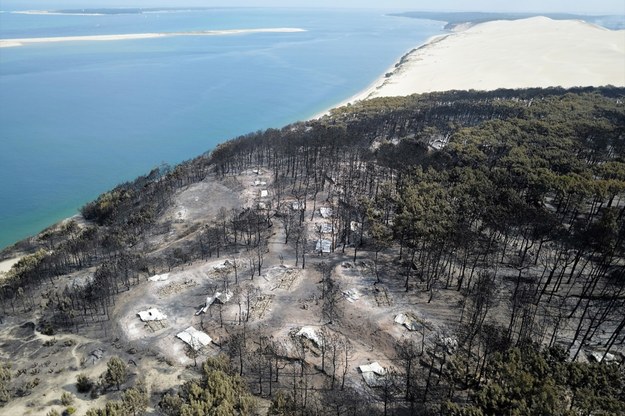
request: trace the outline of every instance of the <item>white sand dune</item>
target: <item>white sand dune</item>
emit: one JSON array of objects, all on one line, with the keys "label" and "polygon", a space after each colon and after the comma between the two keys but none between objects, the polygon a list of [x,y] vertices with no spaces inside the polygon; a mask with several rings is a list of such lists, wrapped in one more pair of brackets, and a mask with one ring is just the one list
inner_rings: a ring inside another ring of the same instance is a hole
[{"label": "white sand dune", "polygon": [[262,33],[288,33],[303,32],[306,30],[299,28],[260,28],[256,29],[209,30],[203,31],[177,32],[155,33],[120,34],[108,35],[73,36],[59,37],[28,38],[14,39],[0,39],[0,47],[15,47],[30,44],[58,42],[97,41],[110,41],[121,40],[142,39],[179,36],[215,36],[236,35]]},{"label": "white sand dune", "polygon": [[460,90],[492,90],[500,88],[599,86],[609,85],[625,86],[625,30],[614,31],[579,21],[568,20],[558,21],[543,17],[537,17],[514,21],[494,21],[476,25],[462,31],[432,38],[425,44],[406,55],[402,63],[390,70],[391,75],[381,77],[370,87],[344,103],[377,97],[398,96],[437,91]]}]

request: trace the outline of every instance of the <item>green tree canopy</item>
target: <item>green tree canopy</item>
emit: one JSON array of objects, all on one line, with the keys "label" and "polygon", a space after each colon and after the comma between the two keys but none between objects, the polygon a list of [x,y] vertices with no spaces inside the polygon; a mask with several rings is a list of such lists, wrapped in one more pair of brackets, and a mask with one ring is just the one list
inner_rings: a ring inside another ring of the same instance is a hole
[{"label": "green tree canopy", "polygon": [[115,385],[117,388],[117,390],[120,390],[120,386],[126,381],[127,377],[127,367],[125,363],[118,357],[112,357],[107,364],[107,369],[104,375],[104,381],[106,384],[106,386],[111,386]]}]

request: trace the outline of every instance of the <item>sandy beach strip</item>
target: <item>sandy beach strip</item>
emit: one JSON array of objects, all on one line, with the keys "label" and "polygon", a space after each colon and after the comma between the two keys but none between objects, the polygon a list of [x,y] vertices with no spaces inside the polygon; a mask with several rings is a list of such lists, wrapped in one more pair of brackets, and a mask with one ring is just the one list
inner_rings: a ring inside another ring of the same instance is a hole
[{"label": "sandy beach strip", "polygon": [[22,256],[18,257],[1,261],[0,262],[0,277],[1,277],[9,271],[13,266],[15,264],[24,257]]},{"label": "sandy beach strip", "polygon": [[571,20],[553,20],[543,16],[515,21],[493,21],[463,28],[459,31],[434,37],[404,56],[401,61],[389,70],[390,74],[379,77],[370,87],[341,104],[345,104],[376,97],[400,96],[438,91],[461,90],[494,90],[500,88],[603,86],[608,85],[625,86],[625,30],[613,31],[581,21]]},{"label": "sandy beach strip", "polygon": [[262,33],[290,33],[303,32],[306,30],[299,28],[260,28],[256,29],[242,29],[220,30],[193,31],[185,32],[148,33],[126,34],[102,35],[74,36],[60,37],[27,38],[15,39],[0,39],[0,47],[15,47],[30,44],[61,42],[92,41],[108,41],[142,39],[181,36],[216,36],[239,35]]}]

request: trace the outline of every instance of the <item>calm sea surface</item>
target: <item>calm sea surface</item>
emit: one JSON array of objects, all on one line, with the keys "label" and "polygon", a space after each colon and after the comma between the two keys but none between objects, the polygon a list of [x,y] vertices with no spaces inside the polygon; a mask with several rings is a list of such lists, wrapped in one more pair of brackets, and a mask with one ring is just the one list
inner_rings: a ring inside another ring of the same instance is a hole
[{"label": "calm sea surface", "polygon": [[313,116],[364,89],[408,50],[441,31],[442,22],[387,16],[379,11],[347,11],[239,9],[208,9],[96,15],[57,15],[0,13],[0,39],[16,38],[190,31],[201,30],[293,27],[306,30],[298,33],[264,33],[222,36],[191,36],[133,40],[45,43],[0,49],[0,249],[75,213],[84,203],[117,184],[143,174],[163,162],[174,164],[212,149],[218,143],[251,131],[284,125]]}]

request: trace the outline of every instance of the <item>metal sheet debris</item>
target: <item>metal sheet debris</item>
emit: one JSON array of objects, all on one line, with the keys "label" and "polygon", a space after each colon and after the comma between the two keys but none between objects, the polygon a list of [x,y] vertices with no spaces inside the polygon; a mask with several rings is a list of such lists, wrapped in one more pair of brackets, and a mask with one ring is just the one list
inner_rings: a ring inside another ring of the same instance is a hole
[{"label": "metal sheet debris", "polygon": [[333,213],[332,208],[322,207],[318,209],[322,218],[327,218],[332,217]]},{"label": "metal sheet debris", "polygon": [[405,326],[408,330],[412,331],[416,331],[422,326],[417,318],[411,313],[401,313],[395,316],[394,322]]},{"label": "metal sheet debris", "polygon": [[351,302],[352,303],[360,299],[360,293],[355,289],[350,289],[348,290],[343,292],[343,294],[347,301]]},{"label": "metal sheet debris", "polygon": [[229,260],[225,260],[223,264],[221,264],[214,266],[213,267],[214,270],[220,272],[218,271],[223,271],[228,269],[232,267],[233,265]]},{"label": "metal sheet debris", "polygon": [[213,303],[219,303],[224,304],[228,302],[232,298],[233,294],[230,290],[225,292],[215,292],[215,294],[206,298],[205,304],[200,310],[195,313],[196,316],[207,312],[210,307]]},{"label": "metal sheet debris", "polygon": [[163,281],[167,280],[169,277],[169,273],[164,273],[166,274],[161,274],[152,276],[148,278],[148,281],[154,282]]}]

